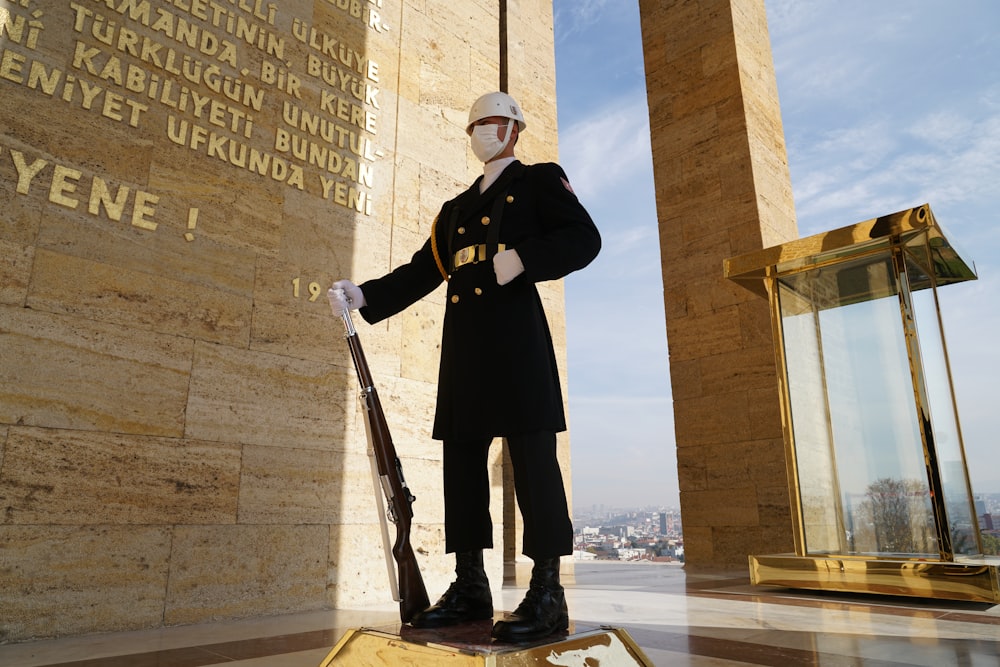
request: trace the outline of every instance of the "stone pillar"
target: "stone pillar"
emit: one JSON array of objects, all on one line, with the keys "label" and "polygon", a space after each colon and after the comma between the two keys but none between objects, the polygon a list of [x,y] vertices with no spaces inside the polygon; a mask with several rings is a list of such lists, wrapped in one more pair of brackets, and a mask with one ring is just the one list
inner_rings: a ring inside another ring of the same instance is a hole
[{"label": "stone pillar", "polygon": [[640,5],[658,215],[681,505],[687,564],[691,569],[746,567],[748,554],[791,551],[792,539],[776,370],[767,302],[722,277],[723,259],[797,237],[794,208],[763,0],[640,0]]},{"label": "stone pillar", "polygon": [[[0,641],[133,629],[315,609],[390,602],[357,387],[341,324],[331,316],[324,292],[336,278],[371,279],[408,260],[426,239],[441,203],[464,189],[481,170],[464,133],[468,108],[477,95],[498,87],[498,3],[463,0],[301,0],[205,3],[148,2],[81,3],[22,0],[0,8],[0,511]],[[452,579],[453,562],[444,556],[439,443],[431,439],[444,287],[377,327],[357,323],[415,502],[414,544],[432,600]],[[531,88],[525,103],[532,127],[519,153],[528,163],[554,157],[555,119],[551,5],[514,0],[517,47],[509,53],[514,95]],[[561,287],[544,292],[561,341]],[[502,581],[499,549],[488,561],[495,583]],[[497,487],[493,498],[498,518],[503,496]]]},{"label": "stone pillar", "polygon": [[[555,89],[555,69],[546,64],[555,61],[552,4],[549,0],[500,0],[499,7],[504,14],[500,16],[500,63],[505,66],[498,83],[498,89],[504,89],[520,103],[526,118],[527,128],[519,137],[517,155],[523,160],[525,155],[533,156],[532,161],[558,161],[558,135],[556,98],[552,93]],[[514,493],[513,472],[508,456],[504,456],[502,473],[503,485],[503,550],[505,583],[524,587],[530,578],[531,561],[522,555],[523,523]],[[567,398],[565,315],[563,281],[552,281],[538,285],[539,290],[553,334],[553,342],[559,367],[564,403]],[[569,433],[558,434],[557,447],[568,499],[572,508]],[[562,573],[564,582],[570,582],[573,572],[571,559],[564,559]]]}]

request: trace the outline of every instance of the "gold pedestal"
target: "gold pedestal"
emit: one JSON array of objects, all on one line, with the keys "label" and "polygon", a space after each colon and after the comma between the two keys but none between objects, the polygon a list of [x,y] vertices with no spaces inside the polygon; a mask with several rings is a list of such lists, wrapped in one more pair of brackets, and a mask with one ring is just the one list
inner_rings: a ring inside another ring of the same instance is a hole
[{"label": "gold pedestal", "polygon": [[353,667],[395,667],[401,665],[464,667],[516,667],[538,665],[563,665],[569,667],[583,664],[652,667],[653,663],[647,658],[624,629],[605,627],[582,629],[571,627],[570,632],[553,635],[537,642],[525,644],[504,644],[491,640],[492,619],[432,630],[421,630],[399,625],[382,628],[349,629],[318,667],[348,666]]},{"label": "gold pedestal", "polygon": [[749,557],[751,583],[755,585],[768,585],[818,590],[864,593],[1000,603],[1000,558],[988,557],[959,559],[953,562],[879,559],[833,556],[797,556],[792,553]]}]

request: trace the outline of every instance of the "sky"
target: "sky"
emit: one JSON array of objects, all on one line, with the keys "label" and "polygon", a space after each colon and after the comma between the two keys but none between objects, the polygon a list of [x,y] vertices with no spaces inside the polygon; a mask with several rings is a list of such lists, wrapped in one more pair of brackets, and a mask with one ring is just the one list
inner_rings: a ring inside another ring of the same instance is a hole
[{"label": "sky", "polygon": [[[1000,407],[997,403],[1000,346],[993,337],[1000,329],[1000,15],[1000,3],[993,0],[765,0],[800,237],[815,234],[926,203],[966,262],[974,263],[979,279],[942,288],[939,296],[965,448],[974,493],[1000,493]],[[674,437],[639,12],[636,0],[554,0],[559,154],[575,190],[603,232],[604,250],[589,267],[565,279],[573,501],[576,512],[598,507],[679,507]]]}]

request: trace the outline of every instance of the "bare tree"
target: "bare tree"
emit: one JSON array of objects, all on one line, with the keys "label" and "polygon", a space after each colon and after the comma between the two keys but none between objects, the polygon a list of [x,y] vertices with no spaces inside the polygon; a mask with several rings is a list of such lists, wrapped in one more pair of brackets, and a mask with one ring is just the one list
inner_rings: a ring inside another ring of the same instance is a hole
[{"label": "bare tree", "polygon": [[865,517],[865,522],[872,532],[869,537],[877,552],[909,554],[918,553],[932,553],[935,549],[929,502],[929,493],[925,484],[918,480],[905,480],[889,478],[880,478],[867,487],[866,498],[858,507],[859,515]]}]

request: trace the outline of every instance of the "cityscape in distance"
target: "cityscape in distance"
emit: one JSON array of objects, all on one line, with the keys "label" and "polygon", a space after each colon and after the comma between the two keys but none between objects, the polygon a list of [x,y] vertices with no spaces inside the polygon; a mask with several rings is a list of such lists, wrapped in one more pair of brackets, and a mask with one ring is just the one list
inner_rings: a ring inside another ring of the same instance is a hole
[{"label": "cityscape in distance", "polygon": [[574,538],[574,559],[579,560],[612,560],[633,562],[684,563],[683,533],[680,510],[676,507],[648,506],[637,508],[626,508],[595,504],[588,507],[575,508],[573,514]]},{"label": "cityscape in distance", "polygon": [[[683,526],[679,507],[650,505],[639,507],[623,507],[600,504],[576,506],[573,511],[574,541],[574,559],[579,560],[604,560],[684,564]],[[975,494],[975,510],[983,538],[985,554],[1000,555],[1000,492]]]}]

